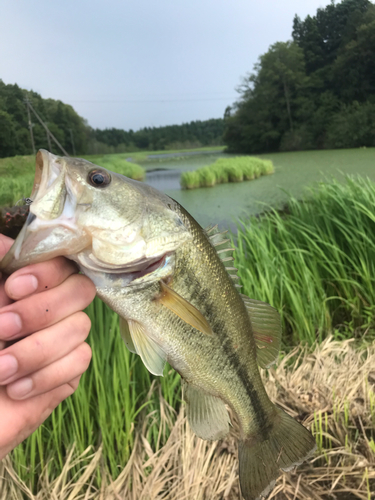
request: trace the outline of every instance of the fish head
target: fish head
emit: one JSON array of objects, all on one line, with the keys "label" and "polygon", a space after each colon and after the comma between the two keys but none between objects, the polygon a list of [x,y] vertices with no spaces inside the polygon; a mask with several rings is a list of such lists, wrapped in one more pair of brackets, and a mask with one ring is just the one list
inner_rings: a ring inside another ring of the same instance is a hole
[{"label": "fish head", "polygon": [[37,154],[35,177],[31,198],[30,212],[25,224],[10,250],[0,263],[0,269],[9,274],[22,267],[62,255],[76,261],[83,272],[93,279],[96,286],[103,286],[109,281],[120,286],[139,280],[160,279],[171,272],[174,251],[185,242],[191,239],[190,233],[174,209],[177,204],[174,200],[141,182],[132,180],[83,159],[57,156],[41,149]]}]

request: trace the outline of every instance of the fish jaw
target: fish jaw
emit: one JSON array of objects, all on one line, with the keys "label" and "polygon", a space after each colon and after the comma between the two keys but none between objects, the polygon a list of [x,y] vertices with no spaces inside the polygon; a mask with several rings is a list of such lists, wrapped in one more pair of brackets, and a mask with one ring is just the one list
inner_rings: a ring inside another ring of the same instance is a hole
[{"label": "fish jaw", "polygon": [[0,268],[5,274],[9,274],[27,265],[37,263],[61,255],[68,256],[79,252],[92,242],[90,235],[77,225],[77,217],[80,210],[77,206],[77,191],[68,177],[63,159],[41,149],[36,156],[36,168],[33,188],[30,197],[33,201],[30,207],[30,212],[22,229],[11,248],[0,263]]}]

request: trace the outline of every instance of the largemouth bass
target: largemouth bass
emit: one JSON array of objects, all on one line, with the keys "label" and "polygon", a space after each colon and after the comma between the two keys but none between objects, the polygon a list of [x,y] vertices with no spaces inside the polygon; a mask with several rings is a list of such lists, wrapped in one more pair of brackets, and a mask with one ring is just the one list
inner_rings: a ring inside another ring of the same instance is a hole
[{"label": "largemouth bass", "polygon": [[228,405],[237,415],[241,432],[239,444],[239,471],[242,494],[246,500],[267,496],[281,470],[286,471],[301,463],[315,449],[315,441],[310,432],[270,401],[263,386],[258,367],[267,367],[276,360],[280,343],[281,330],[279,314],[270,305],[240,295],[235,285],[236,276],[228,240],[214,228],[205,230],[174,200],[141,182],[137,182],[81,159],[62,158],[42,150],[37,153],[35,179],[28,218],[12,247],[1,262],[0,269],[8,274],[24,266],[62,255],[76,262],[82,272],[94,282],[99,297],[120,316],[121,333],[129,350],[138,354],[151,374],[162,375],[166,360],[182,376],[189,425],[201,439],[215,440],[223,438],[229,431]]}]

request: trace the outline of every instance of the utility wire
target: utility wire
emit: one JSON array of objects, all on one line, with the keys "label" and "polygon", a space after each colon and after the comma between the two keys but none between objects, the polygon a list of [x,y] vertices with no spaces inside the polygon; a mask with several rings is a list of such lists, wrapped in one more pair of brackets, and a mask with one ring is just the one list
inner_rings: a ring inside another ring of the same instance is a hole
[{"label": "utility wire", "polygon": [[48,127],[43,121],[35,110],[31,104],[29,100],[27,100],[28,108],[29,106],[41,124],[52,139],[57,145],[60,148],[64,155],[69,157],[70,156],[52,133],[48,128]]}]

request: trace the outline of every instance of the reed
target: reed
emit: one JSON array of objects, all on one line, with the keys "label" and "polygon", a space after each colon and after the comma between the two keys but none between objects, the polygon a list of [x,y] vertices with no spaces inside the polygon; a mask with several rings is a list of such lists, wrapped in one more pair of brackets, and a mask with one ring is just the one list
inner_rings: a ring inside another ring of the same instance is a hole
[{"label": "reed", "polygon": [[182,172],[180,182],[182,188],[191,189],[202,187],[212,187],[217,184],[232,182],[241,182],[245,180],[252,180],[261,176],[270,174],[274,172],[274,167],[272,161],[248,156],[229,158],[221,158],[212,164],[198,169],[194,171]]},{"label": "reed", "polygon": [[258,218],[253,217],[244,221],[238,226],[236,260],[243,286],[243,294],[270,303],[281,313],[284,327],[284,342],[289,345],[303,341],[312,345],[316,340],[320,341],[330,334],[342,339],[354,332],[358,338],[366,331],[373,331],[373,320],[375,309],[375,185],[367,179],[347,177],[345,185],[335,181],[315,187],[302,202],[290,197],[287,207],[287,215],[273,210]]}]

